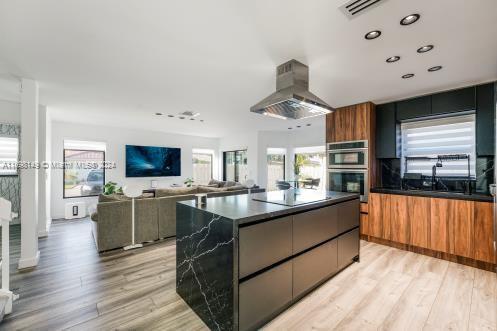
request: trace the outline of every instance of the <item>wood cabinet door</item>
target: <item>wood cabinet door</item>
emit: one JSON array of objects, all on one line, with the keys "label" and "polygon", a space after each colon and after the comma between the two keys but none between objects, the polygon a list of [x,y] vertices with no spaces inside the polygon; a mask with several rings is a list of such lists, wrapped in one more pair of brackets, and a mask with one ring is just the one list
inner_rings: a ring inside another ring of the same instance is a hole
[{"label": "wood cabinet door", "polygon": [[381,238],[382,236],[382,212],[381,208],[382,194],[370,193],[368,198],[369,212],[368,216],[369,216],[368,222],[369,224],[369,235],[374,237]]},{"label": "wood cabinet door", "polygon": [[369,236],[369,216],[370,215],[361,213],[360,216],[360,234],[362,235]]},{"label": "wood cabinet door", "polygon": [[455,255],[472,258],[474,257],[473,235],[474,213],[474,201],[453,200],[449,200],[449,243],[450,253]]},{"label": "wood cabinet door", "polygon": [[368,200],[369,208],[369,221],[369,235],[375,237],[384,239],[391,240],[391,206],[390,202],[391,198],[391,195],[385,194],[377,194],[373,193],[369,195],[369,202]]},{"label": "wood cabinet door", "polygon": [[408,197],[400,195],[391,195],[390,198],[391,209],[390,216],[390,237],[392,241],[405,244],[409,244],[409,234],[410,230],[409,226],[408,207]]},{"label": "wood cabinet door", "polygon": [[474,258],[477,260],[483,261],[491,263],[496,263],[495,253],[493,247],[493,238],[494,234],[493,223],[493,204],[488,202],[475,202],[474,215]]},{"label": "wood cabinet door", "polygon": [[430,248],[430,227],[431,207],[431,203],[430,198],[409,196],[407,200],[408,211],[410,227],[410,244],[417,247],[426,248]]},{"label": "wood cabinet door", "polygon": [[326,136],[327,142],[338,142],[360,140],[367,140],[368,138],[369,112],[371,111],[371,107],[369,103],[362,104],[338,108],[332,113],[326,115]]},{"label": "wood cabinet door", "polygon": [[441,252],[449,252],[449,230],[448,225],[449,221],[449,217],[450,200],[446,199],[442,199],[432,198],[430,202],[431,205],[430,210],[430,236],[429,249]]}]

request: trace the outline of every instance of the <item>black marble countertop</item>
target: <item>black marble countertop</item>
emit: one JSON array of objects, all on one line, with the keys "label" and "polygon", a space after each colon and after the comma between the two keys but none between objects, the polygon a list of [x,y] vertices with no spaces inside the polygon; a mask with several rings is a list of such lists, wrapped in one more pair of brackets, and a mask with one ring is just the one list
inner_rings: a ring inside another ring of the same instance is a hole
[{"label": "black marble countertop", "polygon": [[359,198],[359,194],[325,191],[326,200],[322,200],[308,203],[296,206],[288,206],[253,200],[253,198],[265,199],[266,194],[262,193],[249,194],[209,198],[207,200],[207,204],[202,206],[196,206],[194,200],[182,201],[178,203],[209,212],[230,219],[235,220],[239,225],[254,222],[265,219],[284,216],[286,215],[339,203]]},{"label": "black marble countertop", "polygon": [[391,194],[411,196],[431,197],[436,198],[454,199],[461,200],[477,201],[486,202],[493,202],[493,197],[489,195],[480,194],[476,193],[469,195],[461,193],[453,192],[436,191],[414,190],[388,189],[389,188],[372,188],[369,192],[376,193]]}]

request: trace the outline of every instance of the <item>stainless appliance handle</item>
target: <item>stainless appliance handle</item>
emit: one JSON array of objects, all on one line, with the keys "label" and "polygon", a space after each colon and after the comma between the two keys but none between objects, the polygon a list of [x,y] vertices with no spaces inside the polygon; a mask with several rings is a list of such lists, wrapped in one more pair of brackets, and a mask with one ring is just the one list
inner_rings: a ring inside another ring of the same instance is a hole
[{"label": "stainless appliance handle", "polygon": [[368,169],[339,169],[331,168],[333,169],[328,169],[329,172],[338,173],[367,173],[368,171]]},{"label": "stainless appliance handle", "polygon": [[342,153],[359,152],[367,152],[368,150],[368,148],[355,148],[351,149],[330,149],[329,148],[328,153],[334,153],[334,154],[338,153]]}]

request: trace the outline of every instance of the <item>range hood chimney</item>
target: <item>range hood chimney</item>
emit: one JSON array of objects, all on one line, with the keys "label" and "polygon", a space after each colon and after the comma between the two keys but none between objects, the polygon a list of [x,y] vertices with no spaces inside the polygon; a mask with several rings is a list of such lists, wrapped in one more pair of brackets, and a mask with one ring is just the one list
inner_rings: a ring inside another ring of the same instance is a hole
[{"label": "range hood chimney", "polygon": [[279,66],[276,71],[277,76],[276,83],[276,89],[277,91],[250,108],[250,111],[267,116],[284,119],[302,119],[322,115],[332,112],[334,109],[325,102],[313,94],[309,90],[309,70],[307,66],[295,60],[291,60]]}]

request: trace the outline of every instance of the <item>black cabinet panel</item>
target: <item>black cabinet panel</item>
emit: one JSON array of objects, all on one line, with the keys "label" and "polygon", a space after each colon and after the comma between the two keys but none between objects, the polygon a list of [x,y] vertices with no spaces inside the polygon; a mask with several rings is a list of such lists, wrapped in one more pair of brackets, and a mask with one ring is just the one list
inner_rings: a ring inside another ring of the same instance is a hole
[{"label": "black cabinet panel", "polygon": [[496,103],[495,94],[496,92],[494,83],[477,86],[476,91],[476,151],[478,156],[491,156],[495,154],[495,101]]},{"label": "black cabinet panel", "polygon": [[431,115],[431,102],[432,104],[431,96],[422,96],[424,97],[412,98],[414,99],[405,100],[397,102],[397,120],[399,121],[411,119],[420,117],[429,116]]},{"label": "black cabinet panel", "polygon": [[398,139],[398,133],[396,118],[396,103],[387,103],[389,104],[378,105],[376,108],[376,158],[397,158],[399,155],[397,143]]},{"label": "black cabinet panel", "polygon": [[439,93],[432,95],[432,114],[434,115],[445,114],[462,111],[475,110],[476,106],[475,101],[475,87],[465,88],[456,90]]}]

